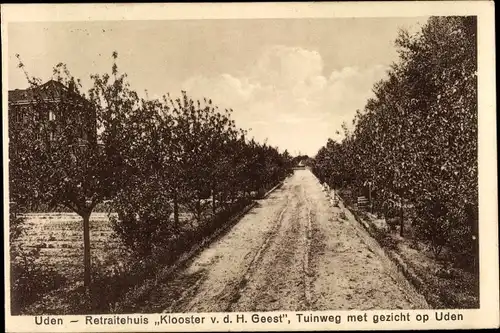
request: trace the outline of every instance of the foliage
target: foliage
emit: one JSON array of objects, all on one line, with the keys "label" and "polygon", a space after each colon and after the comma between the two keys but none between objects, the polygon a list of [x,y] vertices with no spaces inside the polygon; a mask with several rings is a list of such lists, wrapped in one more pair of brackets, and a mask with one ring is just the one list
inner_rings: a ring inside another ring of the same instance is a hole
[{"label": "foliage", "polygon": [[161,184],[152,180],[148,180],[140,182],[136,180],[131,180],[129,187],[118,193],[114,201],[114,204],[118,212],[118,216],[109,216],[114,230],[126,246],[141,256],[150,256],[155,246],[159,246],[168,240],[174,232],[172,224],[170,223],[170,216],[172,211],[168,199],[165,195],[166,192]]},{"label": "foliage", "polygon": [[[118,71],[116,51],[110,73],[90,75],[93,85],[87,93],[83,93],[81,83],[71,75],[63,63],[54,68],[54,79],[44,84],[25,73],[29,83],[27,108],[9,111],[9,178],[11,199],[24,208],[45,210],[60,207],[76,212],[83,218],[84,249],[84,284],[88,292],[94,293],[112,281],[106,274],[93,276],[97,279],[91,289],[91,273],[89,220],[96,206],[118,214],[110,216],[114,231],[139,260],[163,257],[167,263],[216,230],[234,213],[248,203],[251,192],[264,192],[276,184],[291,172],[291,156],[286,152],[281,154],[277,148],[246,139],[247,132],[238,128],[231,118],[231,110],[219,110],[210,99],[193,101],[184,90],[178,99],[167,94],[161,99],[141,99],[127,82],[127,75]],[[191,225],[183,225],[180,219],[181,209],[189,212],[194,219],[190,220]],[[20,60],[19,67],[24,70],[24,66]]]},{"label": "foliage", "polygon": [[66,279],[57,272],[54,268],[41,265],[38,260],[40,253],[39,249],[26,250],[18,246],[11,254],[11,309],[12,314],[17,314],[28,305],[39,299],[43,295],[48,292],[59,288],[66,283]]},{"label": "foliage", "polygon": [[[184,237],[183,231],[194,228],[194,223],[207,224],[222,212],[230,211],[234,205],[248,197],[252,191],[262,192],[282,180],[291,171],[291,157],[286,153],[279,153],[277,149],[245,138],[246,131],[237,128],[231,117],[232,110],[220,111],[210,99],[194,100],[183,90],[180,97],[175,99],[166,94],[161,100],[139,100],[136,108],[122,109],[120,130],[130,135],[120,140],[118,152],[122,162],[115,169],[120,168],[122,180],[112,204],[119,215],[113,219],[114,228],[128,246],[140,255],[150,256],[155,247],[165,248],[167,243]],[[179,217],[181,208],[192,216],[191,226],[182,225]]]},{"label": "foliage", "polygon": [[344,128],[346,138],[340,143],[330,140],[318,153],[315,159],[314,173],[321,179],[338,188],[352,183],[361,190],[369,180],[373,185],[375,206],[381,206],[388,199],[405,204],[413,204],[418,215],[414,223],[421,238],[430,242],[437,257],[444,245],[457,253],[465,254],[470,258],[477,258],[477,217],[478,195],[477,152],[477,76],[476,18],[472,17],[432,17],[418,34],[411,35],[402,30],[396,41],[401,59],[387,72],[387,78],[374,86],[375,97],[368,101],[363,111],[358,111],[354,120],[355,128],[351,133]]},{"label": "foliage", "polygon": [[151,275],[153,264],[159,264],[150,260],[140,259],[126,255],[122,255],[119,260],[112,258],[94,260],[92,267],[92,276],[93,282],[90,295],[88,302],[88,307],[94,313],[106,313],[113,310],[115,304],[126,291],[135,286]]},{"label": "foliage", "polygon": [[[103,108],[94,90],[105,85],[95,77],[95,86],[88,96],[82,93],[80,81],[71,76],[65,65],[59,63],[54,69],[54,79],[42,85],[40,79],[32,78],[25,72],[30,88],[26,91],[28,106],[10,113],[9,148],[9,176],[11,200],[24,207],[47,205],[51,208],[62,206],[74,211],[83,218],[84,232],[84,284],[90,286],[90,253],[89,220],[94,207],[113,194],[116,188],[116,175],[110,171],[116,162],[113,143],[117,142],[116,122],[112,115],[116,108],[129,107],[126,87],[119,85],[120,79],[116,79],[113,85],[105,86],[113,98],[120,97],[121,103],[116,103],[114,108]],[[24,65],[20,60],[19,67],[24,70]]]},{"label": "foliage", "polygon": [[19,206],[14,203],[10,203],[9,212],[9,239],[11,247],[15,247],[16,241],[21,237],[24,232],[24,223],[23,225],[25,219],[22,217],[21,212]]},{"label": "foliage", "polygon": [[22,247],[18,242],[24,231],[23,223],[24,219],[20,214],[19,207],[15,205],[11,205],[9,212],[10,261],[11,301],[11,314],[20,314],[24,308],[38,299],[45,293],[58,288],[66,282],[65,278],[52,268],[45,267],[39,263],[40,252],[39,248],[28,250]]}]

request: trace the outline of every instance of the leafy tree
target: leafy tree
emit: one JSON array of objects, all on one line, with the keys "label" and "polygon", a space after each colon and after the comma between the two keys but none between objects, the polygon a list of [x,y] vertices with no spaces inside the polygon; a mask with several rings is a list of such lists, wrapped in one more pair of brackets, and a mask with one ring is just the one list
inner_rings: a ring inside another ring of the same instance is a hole
[{"label": "leafy tree", "polygon": [[115,231],[127,246],[142,258],[150,256],[155,248],[167,241],[175,232],[175,226],[171,224],[170,216],[172,212],[171,201],[168,189],[171,184],[170,175],[163,170],[169,161],[167,153],[171,140],[171,135],[161,129],[172,123],[172,118],[163,112],[163,107],[159,101],[153,101],[141,100],[137,109],[132,110],[121,125],[132,140],[128,141],[128,146],[121,149],[125,179],[117,182],[121,184],[113,200],[113,207],[117,214],[110,216],[111,221]]},{"label": "leafy tree", "polygon": [[[127,177],[120,185],[113,205],[119,215],[112,217],[114,227],[127,246],[143,257],[149,257],[155,248],[167,248],[166,243],[186,236],[187,228],[179,222],[179,209],[187,209],[195,219],[189,219],[191,232],[200,226],[211,224],[220,212],[225,214],[233,209],[233,205],[243,199],[239,194],[267,187],[283,178],[290,166],[275,148],[245,140],[245,131],[237,128],[231,117],[232,110],[221,111],[209,100],[195,101],[182,90],[181,97],[174,100],[167,94],[160,100],[141,100],[137,108],[129,111],[120,124],[122,132],[129,133],[133,140],[122,138],[120,145],[123,175]],[[211,205],[211,214],[206,213]],[[169,218],[173,212],[173,221]]]},{"label": "leafy tree", "polygon": [[358,111],[354,120],[355,128],[340,144],[330,141],[318,153],[315,159],[314,172],[323,180],[338,186],[352,184],[359,188],[368,182],[374,185],[376,192],[375,201],[379,208],[388,200],[395,200],[401,206],[409,204],[415,207],[417,215],[415,223],[419,236],[432,243],[436,256],[440,253],[443,246],[447,246],[456,253],[466,254],[469,258],[477,258],[477,186],[477,77],[476,17],[431,17],[419,33],[412,35],[402,30],[396,41],[400,57],[398,63],[393,64],[386,79],[379,82],[373,88],[375,97],[367,101],[364,110]]},{"label": "leafy tree", "polygon": [[[84,255],[84,285],[90,288],[91,278],[90,229],[90,216],[95,206],[111,196],[115,190],[117,177],[113,173],[116,165],[113,143],[119,142],[117,126],[118,121],[110,119],[113,109],[104,109],[98,102],[94,93],[96,86],[110,92],[115,101],[124,100],[123,95],[127,93],[118,79],[111,86],[95,78],[95,87],[86,95],[82,93],[80,81],[71,76],[65,65],[59,63],[54,69],[54,79],[43,86],[40,80],[31,77],[25,72],[30,86],[28,93],[30,99],[28,108],[23,111],[23,122],[11,121],[9,133],[9,182],[11,199],[22,206],[35,206],[42,203],[47,204],[53,209],[62,206],[70,209],[82,217],[83,221]],[[99,135],[97,130],[99,125],[104,125]],[[19,67],[24,70],[24,64],[20,61]],[[115,64],[112,70],[115,74]]]},{"label": "leafy tree", "polygon": [[[84,285],[90,287],[90,217],[94,206],[110,198],[116,215],[110,215],[114,229],[126,245],[142,258],[148,258],[157,250],[161,251],[188,235],[179,218],[181,206],[191,212],[199,224],[212,223],[219,213],[227,214],[249,197],[241,194],[256,191],[263,192],[290,173],[291,159],[288,154],[280,154],[276,148],[245,139],[246,131],[239,129],[231,118],[231,110],[220,111],[209,98],[202,102],[193,100],[183,91],[180,98],[173,100],[168,94],[160,100],[141,99],[128,83],[126,74],[119,73],[114,51],[111,73],[92,75],[93,85],[86,96],[82,93],[79,81],[74,79],[61,63],[54,71],[58,88],[55,96],[46,96],[54,90],[46,90],[39,80],[29,78],[33,99],[25,124],[12,123],[10,134],[10,183],[12,199],[23,205],[49,203],[51,207],[65,206],[83,217],[84,235]],[[211,217],[206,217],[207,197],[211,197]],[[209,232],[210,228],[193,230],[198,227],[192,223],[192,231]]]}]

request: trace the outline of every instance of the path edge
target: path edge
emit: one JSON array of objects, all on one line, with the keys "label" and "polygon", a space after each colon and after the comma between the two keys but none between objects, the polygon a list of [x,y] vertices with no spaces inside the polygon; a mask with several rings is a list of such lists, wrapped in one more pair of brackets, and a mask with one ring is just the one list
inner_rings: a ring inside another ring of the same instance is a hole
[{"label": "path edge", "polygon": [[[126,303],[127,295],[135,295],[142,294],[148,290],[156,286],[160,281],[168,279],[168,277],[190,262],[193,258],[204,250],[238,223],[247,213],[258,205],[258,200],[253,200],[239,212],[232,217],[212,234],[204,239],[198,244],[194,245],[189,251],[182,255],[172,264],[162,269],[152,278],[143,282],[125,294],[123,300],[117,302],[118,308],[124,300]],[[266,199],[270,194],[282,186],[288,177],[285,178],[267,192],[264,195],[260,200]]]},{"label": "path edge", "polygon": [[425,283],[405,261],[401,256],[394,251],[386,248],[380,244],[379,238],[380,238],[374,227],[368,222],[361,218],[357,212],[349,205],[347,205],[342,197],[335,192],[332,191],[327,194],[330,198],[333,192],[333,196],[342,203],[343,208],[349,211],[355,219],[368,233],[379,245],[391,261],[395,264],[397,268],[414,287],[418,293],[419,293],[424,297],[426,301],[432,308],[436,308],[436,305],[432,297],[426,287]]}]

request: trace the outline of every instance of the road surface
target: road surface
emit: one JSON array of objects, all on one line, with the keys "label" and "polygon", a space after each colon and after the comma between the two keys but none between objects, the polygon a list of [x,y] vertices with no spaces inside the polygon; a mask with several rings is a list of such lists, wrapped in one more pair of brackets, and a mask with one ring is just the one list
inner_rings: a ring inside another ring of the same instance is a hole
[{"label": "road surface", "polygon": [[146,311],[172,312],[212,312],[285,310],[289,311],[322,310],[417,309],[428,308],[427,304],[384,254],[378,245],[354,219],[350,213],[342,214],[343,208],[333,207],[315,176],[308,170],[296,170],[294,174],[285,181],[283,185],[246,214],[230,231],[203,251],[184,268],[177,272],[172,280],[158,285],[149,303],[155,307]]}]

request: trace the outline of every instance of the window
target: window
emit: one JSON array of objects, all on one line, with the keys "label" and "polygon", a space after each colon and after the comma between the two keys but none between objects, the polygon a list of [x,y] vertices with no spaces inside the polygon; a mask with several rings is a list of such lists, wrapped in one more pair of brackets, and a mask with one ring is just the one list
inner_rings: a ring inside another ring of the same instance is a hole
[{"label": "window", "polygon": [[29,109],[25,106],[18,106],[13,109],[14,112],[16,113],[15,116],[16,121],[21,123],[22,122],[28,119],[26,117],[28,110]]},{"label": "window", "polygon": [[15,114],[15,118],[16,122],[21,123],[23,120],[23,114],[21,109],[16,109],[14,110]]}]

